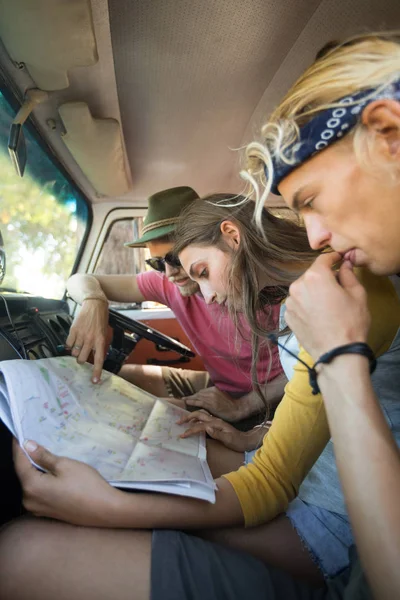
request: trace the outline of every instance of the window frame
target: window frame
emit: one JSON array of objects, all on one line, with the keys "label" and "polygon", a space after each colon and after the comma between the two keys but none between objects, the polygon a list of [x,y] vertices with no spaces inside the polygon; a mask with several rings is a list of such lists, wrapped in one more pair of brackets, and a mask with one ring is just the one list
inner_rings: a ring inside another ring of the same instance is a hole
[{"label": "window frame", "polygon": [[146,213],[146,208],[116,207],[108,212],[103,220],[93,247],[93,250],[86,267],[85,272],[89,274],[94,274],[102,250],[108,233],[114,223],[123,220],[130,220],[139,217],[143,217]]},{"label": "window frame", "polygon": [[[24,126],[29,132],[54,166],[65,178],[71,186],[85,203],[87,210],[87,220],[84,233],[81,240],[78,251],[71,269],[70,276],[76,272],[81,261],[93,224],[93,213],[92,204],[85,193],[73,179],[58,158],[53,148],[47,142],[41,134],[32,113],[25,122]],[[10,85],[2,70],[0,68],[0,91],[13,110],[17,113],[21,107],[22,103],[15,92]],[[66,288],[62,299],[66,300]],[[11,159],[9,164],[12,166]]]},{"label": "window frame", "polygon": [[[78,272],[82,273],[93,274],[105,241],[109,228],[117,221],[145,216],[148,207],[122,207],[111,208],[102,219],[100,215],[97,215],[99,222],[98,231],[91,254],[86,263],[80,265]],[[135,320],[171,319],[175,319],[175,314],[167,307],[163,308],[152,308],[130,309],[116,308],[126,316]],[[75,314],[79,307],[69,298],[71,313]],[[95,211],[94,226],[96,229],[96,207],[100,211],[105,208],[100,204],[94,207]]]}]

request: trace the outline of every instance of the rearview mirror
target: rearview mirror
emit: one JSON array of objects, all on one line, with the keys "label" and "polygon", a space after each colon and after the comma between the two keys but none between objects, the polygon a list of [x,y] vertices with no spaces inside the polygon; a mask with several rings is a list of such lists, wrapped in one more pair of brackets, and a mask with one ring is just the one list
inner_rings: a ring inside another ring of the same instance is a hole
[{"label": "rearview mirror", "polygon": [[25,139],[22,125],[18,123],[13,123],[10,130],[8,144],[8,148],[11,160],[17,173],[20,177],[23,177],[24,172],[27,160]]},{"label": "rearview mirror", "polygon": [[11,160],[18,175],[21,177],[23,176],[27,160],[26,145],[22,126],[36,105],[48,99],[48,93],[38,89],[31,89],[26,92],[25,99],[12,124],[10,130],[8,143],[8,147]]}]

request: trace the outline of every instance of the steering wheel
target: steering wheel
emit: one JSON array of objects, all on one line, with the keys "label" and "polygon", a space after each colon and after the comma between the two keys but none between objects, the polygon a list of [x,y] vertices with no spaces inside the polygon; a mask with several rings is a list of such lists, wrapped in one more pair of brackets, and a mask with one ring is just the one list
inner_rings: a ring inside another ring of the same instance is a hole
[{"label": "steering wheel", "polygon": [[147,339],[152,342],[161,349],[173,351],[188,359],[195,356],[192,350],[178,341],[160,332],[155,329],[133,319],[127,317],[113,309],[109,309],[109,324],[113,330],[113,338],[104,363],[103,368],[114,373],[119,372],[120,368],[127,357],[142,338]]}]

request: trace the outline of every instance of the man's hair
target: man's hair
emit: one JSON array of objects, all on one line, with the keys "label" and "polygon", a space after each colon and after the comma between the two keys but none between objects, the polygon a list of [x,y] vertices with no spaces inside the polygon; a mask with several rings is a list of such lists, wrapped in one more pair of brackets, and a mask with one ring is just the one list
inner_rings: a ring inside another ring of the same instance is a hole
[{"label": "man's hair", "polygon": [[[320,112],[332,107],[343,97],[371,88],[383,88],[398,78],[400,69],[400,32],[382,32],[355,36],[343,42],[332,41],[325,45],[317,54],[317,59],[298,79],[275,109],[261,130],[263,141],[250,143],[245,152],[247,161],[246,168],[241,174],[251,185],[255,194],[257,223],[262,231],[260,215],[272,185],[274,176],[273,161],[278,158],[286,163],[290,160],[284,152],[298,140],[299,129],[305,125]],[[360,122],[353,129],[349,135],[353,143],[354,151],[360,165],[364,165],[368,168],[389,168],[388,165],[375,165],[373,160],[368,160],[374,139]],[[268,176],[266,180],[264,173],[266,169]]]},{"label": "man's hair", "polygon": [[341,43],[336,40],[332,40],[324,44],[324,46],[320,48],[316,54],[315,59],[316,60],[318,60],[322,58],[332,50],[337,47]]}]

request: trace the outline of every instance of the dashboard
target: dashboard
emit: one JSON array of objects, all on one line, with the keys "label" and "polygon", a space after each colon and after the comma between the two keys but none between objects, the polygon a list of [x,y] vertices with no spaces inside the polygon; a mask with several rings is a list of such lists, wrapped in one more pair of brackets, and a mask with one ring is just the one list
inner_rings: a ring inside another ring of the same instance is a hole
[{"label": "dashboard", "polygon": [[61,347],[65,344],[72,321],[67,301],[48,299],[27,294],[20,294],[3,292],[0,296],[0,361],[19,358],[35,359],[52,357],[64,353]]},{"label": "dashboard", "polygon": [[[51,300],[26,294],[3,292],[0,296],[0,361],[22,358],[36,359],[49,357],[64,353],[61,347],[65,344],[72,321],[67,302],[60,300]],[[20,486],[13,467],[12,452],[12,436],[0,420],[0,480],[3,493],[0,503],[0,525],[22,513],[21,494]]]}]

